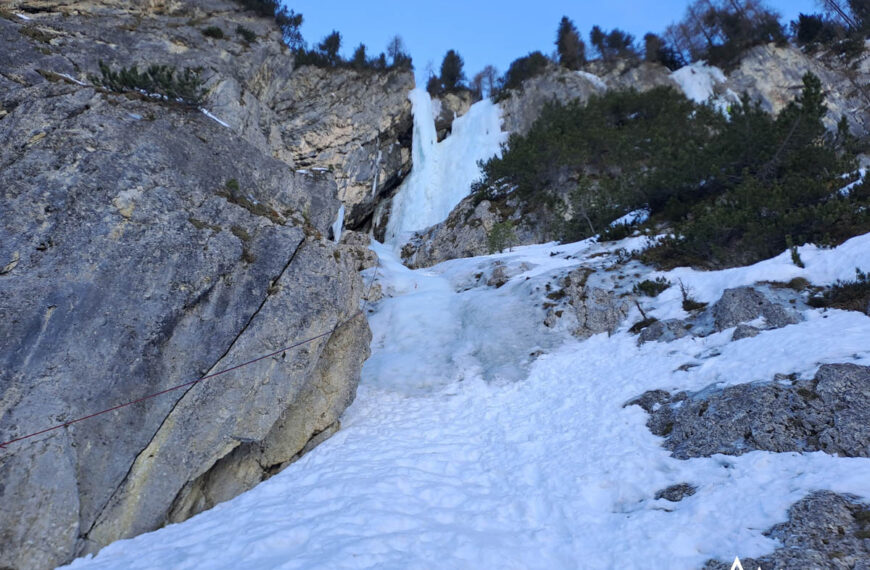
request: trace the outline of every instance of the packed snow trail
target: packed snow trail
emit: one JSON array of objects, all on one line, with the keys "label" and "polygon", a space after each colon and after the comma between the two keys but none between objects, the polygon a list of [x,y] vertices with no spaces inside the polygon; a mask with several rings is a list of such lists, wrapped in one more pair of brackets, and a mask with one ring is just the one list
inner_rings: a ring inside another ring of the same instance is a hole
[{"label": "packed snow trail", "polygon": [[[826,489],[870,498],[870,459],[811,454],[754,452],[738,457],[720,455],[683,461],[672,458],[645,426],[647,416],[639,407],[622,405],[648,389],[689,390],[771,379],[776,372],[811,377],[821,362],[851,362],[870,366],[870,318],[857,312],[809,310],[803,322],[731,343],[731,329],[706,337],[637,345],[637,338],[623,330],[640,317],[632,314],[620,332],[579,341],[540,325],[543,284],[574,266],[607,267],[615,260],[601,252],[640,245],[635,237],[606,247],[592,242],[524,247],[502,255],[451,261],[427,270],[408,271],[384,246],[375,247],[381,257],[378,280],[386,294],[371,314],[373,356],[365,366],[357,399],[344,415],[340,432],[265,483],[188,521],[106,547],[97,557],[76,560],[72,568],[248,568],[252,569],[475,568],[699,568],[707,559],[768,554],[778,544],[761,533],[786,518],[787,508],[813,490]],[[680,269],[665,275],[683,280],[701,301],[716,300],[724,288],[761,279],[786,280],[799,275],[821,284],[852,277],[856,266],[870,268],[870,233],[830,250],[799,248],[807,269],[795,268],[788,253],[750,267],[709,273]],[[684,481],[697,486],[697,493],[677,503],[653,499],[655,491]],[[670,288],[648,308],[663,315],[680,314],[678,294]],[[515,277],[498,289],[487,285],[485,279],[497,260]],[[699,364],[687,371],[678,369],[687,362]]]},{"label": "packed snow trail", "polygon": [[393,199],[387,227],[387,242],[397,246],[413,231],[421,230],[444,220],[455,206],[470,193],[471,184],[480,176],[479,161],[488,159],[498,154],[507,134],[501,131],[501,108],[488,99],[475,103],[465,115],[454,120],[451,134],[441,142],[437,142],[433,108],[430,96],[423,88],[416,88],[409,93],[412,102],[414,122],[412,149],[412,171],[402,184]]}]

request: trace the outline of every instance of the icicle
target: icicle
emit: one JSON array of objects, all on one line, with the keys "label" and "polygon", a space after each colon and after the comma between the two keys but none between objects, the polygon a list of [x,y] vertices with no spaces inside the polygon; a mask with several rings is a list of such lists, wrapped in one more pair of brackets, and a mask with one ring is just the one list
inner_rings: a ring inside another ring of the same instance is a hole
[{"label": "icicle", "polygon": [[345,211],[345,207],[342,203],[338,211],[337,217],[335,221],[331,226],[335,243],[339,242],[343,231]]}]

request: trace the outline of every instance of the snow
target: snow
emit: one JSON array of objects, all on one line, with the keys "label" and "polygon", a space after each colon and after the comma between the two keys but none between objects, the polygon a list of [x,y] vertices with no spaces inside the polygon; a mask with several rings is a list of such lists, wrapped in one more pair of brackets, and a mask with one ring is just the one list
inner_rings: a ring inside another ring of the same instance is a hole
[{"label": "snow", "polygon": [[20,19],[25,21],[29,21],[33,19],[23,14],[18,13],[14,14]]},{"label": "snow", "polygon": [[606,83],[598,76],[588,72],[582,70],[575,72],[580,76],[585,78],[595,85],[599,90],[606,91],[608,88]]},{"label": "snow", "polygon": [[56,73],[56,75],[71,82],[80,86],[88,86],[87,84],[65,73]]},{"label": "snow", "polygon": [[725,72],[714,66],[710,66],[701,61],[681,68],[671,73],[671,77],[679,86],[687,97],[697,103],[703,103],[713,97],[715,86],[726,81]]},{"label": "snow", "polygon": [[[855,173],[858,177],[856,180],[845,186],[838,191],[841,196],[847,196],[851,193],[852,189],[864,182],[867,172],[867,168],[861,168]],[[848,174],[843,177],[850,177]]]},{"label": "snow", "polygon": [[216,122],[222,126],[226,128],[231,128],[229,124],[225,122],[204,108],[201,108],[201,112],[208,117]]},{"label": "snow", "polygon": [[638,209],[640,210],[635,210],[611,222],[610,226],[613,227],[620,225],[631,224],[639,224],[644,222],[649,219],[650,211],[647,209]]},{"label": "snow", "polygon": [[344,203],[339,208],[336,219],[331,227],[335,243],[339,242],[341,237],[344,226],[345,208]]},{"label": "snow", "polygon": [[[577,266],[610,267],[616,250],[642,248],[648,238],[636,237],[613,243],[548,244],[515,248],[513,252],[449,262],[414,272],[401,265],[389,246],[373,245],[381,259],[376,275],[386,297],[371,308],[372,356],[365,365],[357,398],[342,418],[341,431],[264,484],[188,521],[106,547],[97,556],[76,560],[70,568],[458,568],[698,568],[707,560],[764,555],[778,546],[762,532],[785,518],[788,507],[817,488],[870,498],[870,459],[794,453],[753,452],[737,457],[719,455],[682,461],[672,458],[645,426],[647,416],[638,406],[622,407],[625,402],[649,389],[688,390],[770,379],[777,373],[811,377],[821,362],[853,362],[870,366],[870,318],[857,312],[806,310],[803,322],[732,343],[730,330],[706,337],[640,345],[626,329],[638,315],[632,315],[618,332],[581,341],[542,325],[545,284]],[[634,275],[635,266],[623,276],[639,280],[659,275],[682,280],[700,301],[713,301],[725,287],[801,276],[820,284],[854,276],[855,266],[870,267],[870,233],[828,250],[809,245],[798,248],[806,269],[793,266],[789,252],[749,267],[707,273],[688,269]],[[677,503],[653,499],[656,490],[684,481],[697,486],[697,493]],[[675,313],[679,292],[675,286],[645,303],[656,313]],[[483,282],[497,262],[513,278],[497,289]]]},{"label": "snow", "polygon": [[722,113],[727,115],[729,106],[734,103],[740,103],[740,98],[732,89],[716,89],[727,80],[723,71],[717,67],[708,65],[704,61],[699,61],[672,72],[670,76],[684,93],[686,97],[697,103],[704,103],[709,102]]},{"label": "snow", "polygon": [[475,103],[467,113],[453,122],[452,134],[438,144],[433,115],[432,99],[424,89],[416,88],[408,94],[413,106],[414,126],[412,149],[413,159],[412,171],[402,184],[392,202],[392,209],[387,228],[387,242],[398,248],[410,232],[424,229],[444,220],[453,208],[470,193],[470,185],[481,175],[477,162],[499,154],[501,145],[506,139],[507,134],[502,132],[500,107],[488,99]]},{"label": "snow", "polygon": [[[805,268],[798,267],[792,262],[791,252],[787,251],[774,258],[749,266],[717,271],[701,271],[688,268],[678,268],[668,272],[658,272],[651,274],[650,278],[663,276],[676,285],[680,280],[691,291],[691,295],[695,300],[708,303],[716,301],[725,289],[744,286],[763,281],[787,282],[800,276],[817,285],[830,285],[838,281],[854,281],[856,267],[863,270],[870,269],[870,233],[852,238],[836,248],[828,249],[809,244],[796,248]],[[677,318],[685,316],[681,309],[682,297],[678,287],[672,287],[657,297],[657,307],[651,314],[658,318]]]}]

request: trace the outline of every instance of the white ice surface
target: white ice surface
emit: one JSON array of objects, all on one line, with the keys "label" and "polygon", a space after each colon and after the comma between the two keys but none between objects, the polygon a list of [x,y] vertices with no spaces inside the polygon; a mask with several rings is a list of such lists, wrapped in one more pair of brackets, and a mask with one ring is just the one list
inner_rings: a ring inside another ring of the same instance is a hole
[{"label": "white ice surface", "polygon": [[333,239],[337,244],[340,240],[344,227],[345,207],[343,203],[339,208],[336,219],[331,227],[333,234]]},{"label": "white ice surface", "polygon": [[500,107],[488,99],[475,103],[466,114],[454,121],[451,134],[441,142],[437,142],[431,98],[424,89],[416,88],[409,95],[413,105],[414,127],[412,148],[413,160],[412,171],[403,182],[394,198],[387,228],[387,242],[398,247],[410,232],[421,230],[444,220],[453,208],[470,193],[471,184],[480,176],[478,161],[488,159],[500,153],[500,147],[507,135],[501,131]]},{"label": "white ice surface", "polygon": [[222,126],[226,128],[231,128],[229,124],[222,120],[212,113],[205,108],[201,108],[201,112],[208,117],[216,122]]},{"label": "white ice surface", "polygon": [[[580,264],[604,267],[613,260],[601,252],[640,247],[646,238],[631,238],[602,246],[590,240],[574,244],[520,247],[511,253],[452,261],[424,270],[408,271],[385,246],[375,246],[382,260],[377,274],[386,296],[374,307],[372,357],[366,364],[357,399],[342,418],[342,430],[287,469],[251,491],[180,524],[108,546],[94,558],[75,560],[73,568],[391,569],[456,568],[559,569],[566,568],[698,568],[710,557],[728,560],[767,553],[778,545],[762,532],[785,518],[788,507],[815,489],[828,489],[870,498],[870,459],[833,457],[823,454],[752,452],[739,457],[718,456],[681,461],[672,458],[645,426],[647,416],[638,406],[623,408],[625,402],[649,389],[692,390],[772,378],[775,372],[810,377],[822,362],[854,362],[870,366],[870,318],[855,312],[811,310],[803,322],[730,343],[730,330],[707,337],[637,345],[636,336],[621,332],[580,342],[542,327],[534,288]],[[855,238],[835,249],[799,248],[807,269],[795,268],[788,253],[750,267],[710,273],[679,269],[666,274],[683,280],[700,300],[712,301],[726,288],[762,280],[781,280],[800,275],[820,284],[854,276],[854,266],[868,267],[869,235]],[[696,494],[677,503],[652,498],[657,490],[683,481],[699,487]],[[477,277],[498,260],[515,276],[501,288],[486,287]],[[675,286],[650,302],[655,311],[673,312]],[[688,361],[700,365],[685,371],[677,370]]]},{"label": "white ice surface", "polygon": [[585,78],[594,84],[599,90],[603,91],[607,91],[607,84],[598,76],[589,72],[583,71],[582,70],[575,72],[580,76]]},{"label": "white ice surface", "polygon": [[715,66],[709,66],[704,61],[685,66],[671,73],[671,78],[680,86],[686,97],[698,103],[703,103],[713,97],[715,85],[727,81],[724,72]]},{"label": "white ice surface", "polygon": [[644,222],[649,218],[650,212],[648,209],[637,209],[611,222],[610,226],[613,227],[625,224],[639,224]]}]

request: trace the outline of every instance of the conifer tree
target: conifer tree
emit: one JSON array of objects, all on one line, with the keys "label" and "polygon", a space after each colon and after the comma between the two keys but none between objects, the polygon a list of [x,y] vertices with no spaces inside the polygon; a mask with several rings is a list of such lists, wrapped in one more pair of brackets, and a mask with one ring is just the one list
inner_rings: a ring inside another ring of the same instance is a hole
[{"label": "conifer tree", "polygon": [[578,31],[575,25],[567,16],[563,16],[558,27],[556,43],[560,64],[564,67],[573,70],[578,70],[586,60],[586,48],[585,44],[581,39]]},{"label": "conifer tree", "polygon": [[443,89],[447,92],[455,91],[463,86],[465,80],[464,67],[464,61],[456,51],[451,49],[446,54],[442,62],[440,73],[440,82]]},{"label": "conifer tree", "polygon": [[362,42],[356,49],[351,60],[351,66],[357,70],[363,69],[367,66],[368,60],[366,53],[366,47]]},{"label": "conifer tree", "polygon": [[326,58],[328,63],[333,66],[339,63],[339,53],[342,38],[340,33],[334,29],[332,33],[325,37],[317,47],[323,54]]}]

